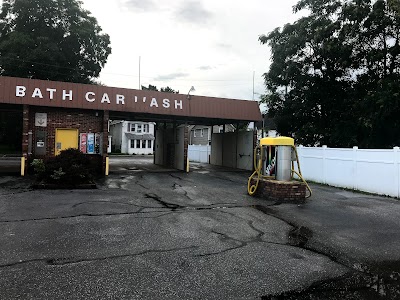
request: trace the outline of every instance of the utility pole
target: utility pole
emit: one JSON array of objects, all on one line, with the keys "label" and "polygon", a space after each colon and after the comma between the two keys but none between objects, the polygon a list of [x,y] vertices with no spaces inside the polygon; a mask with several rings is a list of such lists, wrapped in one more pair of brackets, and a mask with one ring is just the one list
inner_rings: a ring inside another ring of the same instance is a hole
[{"label": "utility pole", "polygon": [[253,87],[252,100],[254,100],[254,93],[255,95],[254,87],[255,73],[255,71],[253,71]]},{"label": "utility pole", "polygon": [[139,90],[141,90],[141,56],[139,56]]}]

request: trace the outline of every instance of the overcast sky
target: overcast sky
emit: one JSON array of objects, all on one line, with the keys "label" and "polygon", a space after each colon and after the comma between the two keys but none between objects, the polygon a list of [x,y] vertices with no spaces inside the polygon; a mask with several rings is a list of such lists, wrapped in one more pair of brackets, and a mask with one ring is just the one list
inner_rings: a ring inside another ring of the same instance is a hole
[{"label": "overcast sky", "polygon": [[[139,57],[141,57],[141,85],[153,84],[159,88],[169,86],[186,94],[193,85],[196,90],[193,94],[199,95],[251,100],[253,96],[253,72],[255,72],[255,92],[264,93],[262,74],[266,72],[270,63],[270,55],[268,46],[259,44],[258,35],[269,33],[275,28],[296,20],[299,16],[292,13],[292,7],[298,0],[282,0],[278,1],[252,0],[243,1],[221,0],[83,0],[84,8],[90,11],[97,19],[104,32],[110,35],[112,51],[107,63],[100,76],[100,80],[104,85],[139,89]],[[259,98],[257,94],[253,98]]]}]

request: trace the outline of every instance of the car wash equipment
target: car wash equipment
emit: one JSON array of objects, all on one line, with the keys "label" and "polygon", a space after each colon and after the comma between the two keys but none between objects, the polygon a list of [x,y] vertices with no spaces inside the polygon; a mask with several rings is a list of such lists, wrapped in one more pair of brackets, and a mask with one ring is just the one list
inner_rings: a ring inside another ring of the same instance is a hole
[{"label": "car wash equipment", "polygon": [[[257,193],[261,181],[263,188],[263,193],[267,193],[266,198],[283,199],[293,200],[297,197],[307,198],[311,196],[312,192],[309,186],[302,176],[297,152],[293,138],[279,136],[281,137],[268,137],[260,139],[259,144],[254,150],[254,168],[255,170],[248,180],[248,191],[249,195],[253,195]],[[297,166],[297,170],[295,170],[295,163]],[[308,191],[306,196],[306,187]],[[304,192],[301,191],[304,187]]]}]

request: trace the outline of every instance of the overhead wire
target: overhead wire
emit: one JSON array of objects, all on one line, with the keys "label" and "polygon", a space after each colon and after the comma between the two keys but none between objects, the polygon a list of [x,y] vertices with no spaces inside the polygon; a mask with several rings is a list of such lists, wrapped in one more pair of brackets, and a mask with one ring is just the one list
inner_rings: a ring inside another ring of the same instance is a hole
[{"label": "overhead wire", "polygon": [[[211,85],[201,86],[201,87],[224,86],[247,85],[249,79],[198,79],[194,78],[186,79],[181,79],[177,78],[173,81],[187,81],[194,82],[192,81],[205,82],[247,82],[245,83],[241,83],[218,85]],[[39,65],[56,68],[69,70],[81,72],[76,68],[63,66],[52,64],[40,62],[17,58],[7,58],[8,60],[12,60]],[[115,73],[104,72],[103,70],[102,74],[107,75],[125,76],[128,77],[138,78],[138,75],[129,74]],[[140,77],[150,79],[153,81],[162,82],[167,82],[171,80],[160,80],[155,77],[149,76],[140,76]],[[47,71],[50,73],[54,74],[54,73],[62,75],[71,75],[69,74],[58,71],[56,71],[45,69],[38,69],[42,71]],[[78,73],[83,75],[85,73]]]}]

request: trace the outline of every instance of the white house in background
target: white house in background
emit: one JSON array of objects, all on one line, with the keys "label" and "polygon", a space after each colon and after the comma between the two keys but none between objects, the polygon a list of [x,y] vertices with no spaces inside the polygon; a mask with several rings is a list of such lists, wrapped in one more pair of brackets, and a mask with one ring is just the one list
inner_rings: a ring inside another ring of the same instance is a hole
[{"label": "white house in background", "polygon": [[110,134],[108,137],[108,140],[107,153],[111,153],[112,151],[112,137]]},{"label": "white house in background", "polygon": [[113,151],[119,151],[126,154],[153,154],[154,143],[154,139],[155,123],[132,121],[110,121],[110,134],[112,137],[112,145]]},{"label": "white house in background", "polygon": [[[214,125],[213,127],[209,126],[199,125],[191,125],[193,126],[189,126],[190,137],[189,138],[189,145],[210,145],[211,143],[211,132],[215,133],[219,133],[223,132],[223,126],[221,125]],[[226,126],[225,124],[225,132],[231,132],[235,131],[235,127],[231,124],[227,124]]]}]

